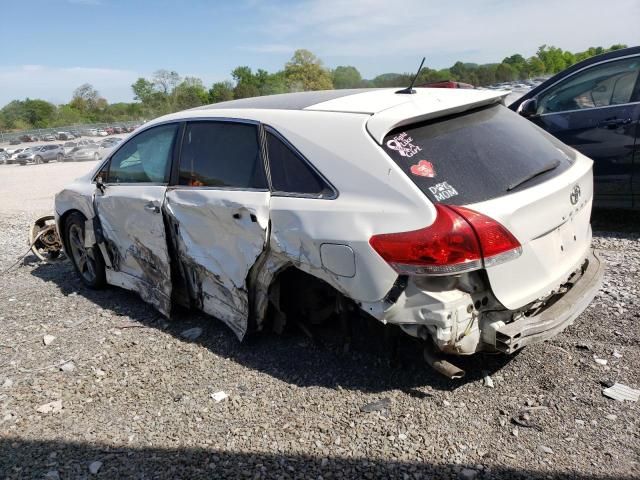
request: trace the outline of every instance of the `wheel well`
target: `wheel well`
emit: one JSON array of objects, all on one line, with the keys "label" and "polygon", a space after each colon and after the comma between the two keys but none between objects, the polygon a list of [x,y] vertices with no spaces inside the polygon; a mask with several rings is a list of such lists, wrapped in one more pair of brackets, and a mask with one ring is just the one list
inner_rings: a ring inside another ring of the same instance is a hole
[{"label": "wheel well", "polygon": [[63,231],[58,232],[62,242],[65,252],[68,252],[68,248],[66,236],[65,232],[66,228],[66,223],[69,217],[74,213],[78,213],[83,216],[86,221],[86,217],[80,210],[74,209],[70,209],[63,214],[60,218],[59,222],[60,228]]},{"label": "wheel well", "polygon": [[339,312],[345,298],[341,293],[328,283],[290,264],[278,273],[269,286],[269,313],[266,320],[276,331],[281,331],[286,324],[297,323],[317,325],[323,323]]}]

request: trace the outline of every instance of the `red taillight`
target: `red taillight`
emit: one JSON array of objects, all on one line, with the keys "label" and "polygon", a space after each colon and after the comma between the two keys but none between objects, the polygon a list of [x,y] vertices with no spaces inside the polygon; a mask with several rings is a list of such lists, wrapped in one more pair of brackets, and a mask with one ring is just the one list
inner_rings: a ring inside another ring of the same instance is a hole
[{"label": "red taillight", "polygon": [[375,235],[370,240],[371,247],[399,273],[407,275],[417,274],[436,275],[447,275],[465,272],[496,264],[518,256],[521,252],[520,244],[507,229],[494,220],[464,207],[455,207],[436,204],[437,219],[428,227],[415,231]]}]

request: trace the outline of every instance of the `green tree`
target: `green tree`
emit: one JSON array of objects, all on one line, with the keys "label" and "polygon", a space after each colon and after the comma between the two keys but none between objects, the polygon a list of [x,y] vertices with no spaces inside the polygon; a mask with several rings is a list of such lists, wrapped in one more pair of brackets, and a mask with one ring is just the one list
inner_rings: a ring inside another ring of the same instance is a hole
[{"label": "green tree", "polygon": [[324,67],[321,60],[308,50],[300,49],[295,51],[290,61],[286,63],[284,73],[288,88],[292,91],[303,91],[332,89],[333,85],[330,72]]},{"label": "green tree", "polygon": [[56,111],[56,106],[44,100],[34,99],[26,99],[23,103],[24,114],[22,118],[35,128],[42,128],[48,126],[52,122],[55,117]]},{"label": "green tree", "polygon": [[566,68],[566,63],[564,58],[562,49],[552,46],[543,45],[538,49],[537,54],[538,58],[545,64],[545,72],[550,73],[558,73]]},{"label": "green tree", "polygon": [[527,61],[527,68],[529,76],[533,77],[541,75],[545,73],[545,65],[539,57],[535,56],[531,56]]},{"label": "green tree", "polygon": [[209,90],[209,103],[215,103],[232,100],[234,99],[233,84],[229,81],[215,82]]},{"label": "green tree", "polygon": [[91,112],[97,110],[99,107],[100,94],[90,83],[84,83],[74,90],[72,99],[70,105],[82,112]]},{"label": "green tree", "polygon": [[203,84],[201,79],[194,77],[185,77],[185,79],[178,85],[174,88],[175,106],[176,109],[181,110],[200,106],[207,103],[208,99],[208,93]]},{"label": "green tree", "polygon": [[138,78],[136,82],[132,85],[132,89],[134,93],[134,98],[144,103],[149,102],[154,92],[154,83],[144,78]]},{"label": "green tree", "polygon": [[332,72],[332,76],[333,86],[337,89],[357,88],[361,86],[362,82],[362,77],[359,71],[354,66],[337,66]]}]

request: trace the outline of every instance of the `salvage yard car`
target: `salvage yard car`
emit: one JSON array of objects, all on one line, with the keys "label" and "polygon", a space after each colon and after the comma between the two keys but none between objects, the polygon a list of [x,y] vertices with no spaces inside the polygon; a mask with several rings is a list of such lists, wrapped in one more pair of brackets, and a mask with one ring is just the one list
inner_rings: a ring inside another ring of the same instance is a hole
[{"label": "salvage yard car", "polygon": [[503,106],[504,91],[420,88],[413,90],[376,89],[306,92],[230,101],[165,116],[145,124],[122,143],[95,169],[57,194],[55,204],[56,222],[66,250],[83,282],[94,289],[110,283],[136,292],[168,317],[175,303],[198,308],[226,323],[239,339],[268,325],[299,321],[322,322],[336,315],[348,317],[357,313],[400,327],[405,333],[424,342],[426,360],[453,378],[462,373],[436,356],[441,352],[464,355],[482,351],[513,353],[530,344],[549,339],[569,325],[585,309],[599,288],[604,267],[591,248],[592,161]]}]

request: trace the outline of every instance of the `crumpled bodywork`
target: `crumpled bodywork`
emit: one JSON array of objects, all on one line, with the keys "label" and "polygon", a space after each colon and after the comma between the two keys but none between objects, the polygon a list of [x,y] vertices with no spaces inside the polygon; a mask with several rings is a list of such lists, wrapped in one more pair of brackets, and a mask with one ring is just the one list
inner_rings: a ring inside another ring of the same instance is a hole
[{"label": "crumpled bodywork", "polygon": [[[269,192],[234,192],[211,189],[172,189],[167,192],[164,210],[175,250],[174,264],[178,264],[192,301],[199,309],[225,322],[241,340],[248,329],[250,295],[247,280],[250,270],[266,246],[269,222],[268,209]],[[232,200],[234,196],[238,196],[238,202]]]},{"label": "crumpled bodywork", "polygon": [[100,223],[104,246],[100,251],[106,251],[111,268],[106,271],[108,282],[139,293],[142,299],[156,307],[164,315],[169,316],[171,311],[171,296],[172,288],[170,262],[163,218],[160,207],[163,200],[165,187],[151,185],[137,188],[134,193],[126,187],[110,186],[106,195],[96,194],[95,204]]}]

